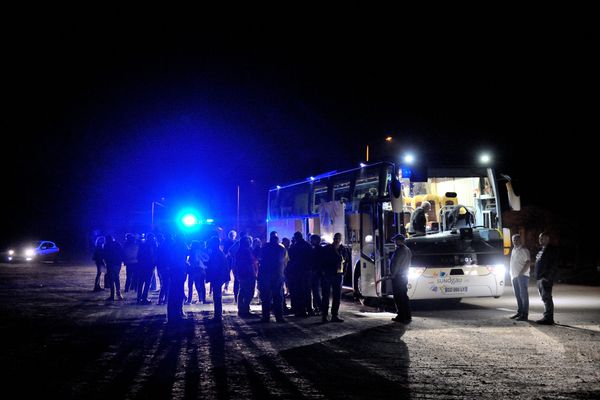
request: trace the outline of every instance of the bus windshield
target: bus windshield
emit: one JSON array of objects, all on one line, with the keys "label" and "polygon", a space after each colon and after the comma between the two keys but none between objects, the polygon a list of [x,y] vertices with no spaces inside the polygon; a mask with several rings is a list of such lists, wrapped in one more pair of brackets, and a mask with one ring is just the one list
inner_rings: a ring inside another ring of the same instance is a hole
[{"label": "bus windshield", "polygon": [[[460,219],[464,219],[468,227],[483,227],[493,229],[499,228],[496,191],[491,173],[488,169],[487,174],[478,176],[439,176],[429,177],[426,182],[413,182],[409,177],[401,178],[404,206],[404,220],[405,226],[410,223],[410,215],[426,201],[430,204],[430,208],[426,215],[428,232],[442,231],[452,229]],[[464,216],[469,214],[468,218]]]}]

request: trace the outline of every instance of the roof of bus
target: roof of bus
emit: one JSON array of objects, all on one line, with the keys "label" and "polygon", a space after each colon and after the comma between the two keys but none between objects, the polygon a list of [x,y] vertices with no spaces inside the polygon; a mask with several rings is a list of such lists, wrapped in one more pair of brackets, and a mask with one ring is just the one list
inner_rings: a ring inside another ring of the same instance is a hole
[{"label": "roof of bus", "polygon": [[[425,167],[427,172],[425,175],[429,178],[436,177],[440,178],[459,177],[487,177],[491,168],[487,167],[467,166],[437,166],[435,167]],[[385,161],[369,164],[362,164],[358,167],[342,171],[333,170],[316,176],[312,176],[301,181],[299,181],[285,185],[278,185],[275,187],[270,189],[269,191],[273,191],[298,185],[309,182],[316,182],[322,179],[329,178],[333,176],[340,175],[370,167],[379,166],[383,164],[394,165],[393,163]]]}]

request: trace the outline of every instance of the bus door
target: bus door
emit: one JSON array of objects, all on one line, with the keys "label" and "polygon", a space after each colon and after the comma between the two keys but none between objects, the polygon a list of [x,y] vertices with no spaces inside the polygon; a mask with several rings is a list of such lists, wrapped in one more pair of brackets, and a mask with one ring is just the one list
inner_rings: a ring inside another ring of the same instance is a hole
[{"label": "bus door", "polygon": [[381,271],[382,253],[382,242],[378,227],[378,208],[376,200],[363,199],[360,204],[360,282],[359,286],[361,294],[365,297],[377,297],[381,296],[381,279],[382,275]]}]

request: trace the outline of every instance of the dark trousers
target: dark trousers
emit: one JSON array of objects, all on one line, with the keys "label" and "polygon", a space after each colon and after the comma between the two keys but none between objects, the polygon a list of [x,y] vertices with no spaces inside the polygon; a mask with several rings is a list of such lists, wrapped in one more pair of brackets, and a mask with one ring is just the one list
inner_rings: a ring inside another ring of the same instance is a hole
[{"label": "dark trousers", "polygon": [[259,277],[258,285],[259,287],[262,310],[262,319],[270,319],[271,306],[273,307],[273,311],[277,320],[283,319],[283,284],[284,278],[276,275],[268,275]]},{"label": "dark trousers", "polygon": [[396,277],[392,278],[392,289],[393,297],[397,313],[398,318],[402,320],[412,320],[409,299],[407,293],[407,287],[408,281],[407,277],[401,276]]},{"label": "dark trousers", "polygon": [[193,296],[193,292],[194,284],[196,289],[199,301],[203,303],[206,302],[205,277],[205,273],[196,271],[192,271],[188,276],[188,291],[187,302],[191,303]]},{"label": "dark trousers", "polygon": [[139,265],[140,277],[138,284],[137,293],[137,301],[146,300],[148,299],[148,294],[153,274],[154,276],[154,266],[144,265]]},{"label": "dark trousers", "polygon": [[160,289],[158,302],[161,304],[167,303],[169,289],[170,283],[170,278],[167,271],[165,267],[157,267],[157,271],[159,276],[160,282]]},{"label": "dark trousers", "polygon": [[107,265],[107,274],[109,277],[110,292],[112,293],[110,295],[113,299],[116,291],[117,296],[121,294],[120,288],[120,279],[119,277],[121,268],[121,264],[117,265]]},{"label": "dark trousers", "polygon": [[214,315],[214,319],[218,320],[222,319],[222,289],[224,282],[210,282],[211,287],[213,290]]},{"label": "dark trousers", "polygon": [[130,263],[126,264],[126,279],[125,284],[124,291],[127,292],[130,290],[136,290],[137,288],[137,282],[138,276],[139,274],[137,270],[138,268],[138,264],[136,263]]},{"label": "dark trousers", "polygon": [[537,280],[537,285],[540,296],[542,301],[544,305],[544,311],[543,315],[544,319],[550,320],[554,321],[554,307],[552,295],[553,282],[549,280]]},{"label": "dark trousers", "polygon": [[238,307],[238,313],[241,315],[248,315],[250,312],[250,304],[253,298],[256,285],[256,279],[243,279],[239,281]]},{"label": "dark trousers", "polygon": [[320,311],[322,305],[321,284],[321,275],[312,271],[311,276],[311,280],[310,285],[312,296],[312,305],[315,311]]},{"label": "dark trousers", "polygon": [[321,312],[323,317],[327,315],[329,310],[329,299],[331,294],[332,298],[331,307],[331,316],[337,316],[339,311],[341,299],[341,294],[343,274],[334,274],[336,275],[326,274],[321,277],[322,283],[322,299]]},{"label": "dark trousers", "polygon": [[[97,274],[96,275],[95,279],[94,288],[100,288],[100,281],[102,270],[102,268],[106,268],[105,264],[102,262],[100,262],[96,261]],[[108,286],[105,281],[105,283],[104,287],[106,288]],[[106,278],[106,274],[105,272],[105,276]]]},{"label": "dark trousers", "polygon": [[184,287],[185,277],[185,273],[177,271],[170,274],[169,279],[170,283],[169,288],[167,304],[167,318],[169,322],[175,322],[181,320],[183,316]]}]

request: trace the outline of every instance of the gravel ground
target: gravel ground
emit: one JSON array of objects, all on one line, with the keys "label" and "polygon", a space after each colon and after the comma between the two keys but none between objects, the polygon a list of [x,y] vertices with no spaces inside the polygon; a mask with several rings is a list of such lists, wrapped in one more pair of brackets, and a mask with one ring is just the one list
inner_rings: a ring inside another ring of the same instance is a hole
[{"label": "gravel ground", "polygon": [[[0,332],[6,344],[0,354],[6,372],[2,374],[3,387],[16,391],[18,397],[49,396],[63,398],[163,399],[194,398],[244,399],[289,398],[357,399],[418,398],[452,399],[461,398],[496,399],[600,399],[600,287],[557,287],[557,309],[569,310],[558,321],[561,325],[549,326],[515,322],[507,318],[512,310],[498,306],[513,304],[510,291],[500,299],[471,299],[457,305],[429,302],[413,303],[414,321],[408,328],[390,321],[393,314],[346,300],[342,303],[343,324],[321,324],[319,318],[288,318],[285,324],[260,324],[257,319],[238,319],[232,295],[225,295],[225,316],[222,324],[211,323],[212,305],[193,304],[184,308],[187,320],[176,329],[165,326],[165,306],[140,306],[133,304],[133,293],[126,293],[126,301],[105,303],[107,292],[90,292],[96,267],[72,265],[10,265],[0,264]],[[532,311],[539,311],[539,302],[532,301]]]}]

